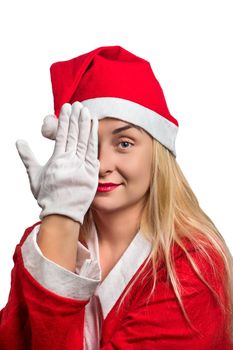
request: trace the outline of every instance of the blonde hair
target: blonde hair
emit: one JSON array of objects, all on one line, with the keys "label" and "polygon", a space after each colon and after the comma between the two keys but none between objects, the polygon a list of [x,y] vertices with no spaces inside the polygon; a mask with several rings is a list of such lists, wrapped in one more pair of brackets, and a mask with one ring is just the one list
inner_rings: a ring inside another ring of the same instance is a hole
[{"label": "blonde hair", "polygon": [[[173,154],[157,141],[153,138],[153,151],[151,171],[151,180],[141,220],[140,230],[145,237],[152,242],[152,250],[139,274],[130,286],[125,291],[124,296],[119,305],[118,310],[129,291],[148,265],[152,263],[153,271],[153,285],[150,296],[153,294],[156,286],[156,264],[161,258],[164,263],[166,268],[168,279],[170,281],[185,318],[193,328],[183,305],[180,290],[180,285],[175,272],[175,268],[171,253],[175,243],[179,246],[186,255],[191,265],[201,280],[206,284],[218,301],[223,311],[228,317],[228,322],[230,319],[230,333],[233,337],[233,261],[232,256],[223,238],[211,220],[200,207],[197,199],[179,166]],[[226,297],[229,302],[226,306],[221,297],[210,285],[202,275],[200,270],[184,246],[182,238],[189,240],[202,257],[208,261],[213,270],[213,274],[222,280],[222,273],[208,252],[206,248],[211,247],[211,250],[216,252],[222,260],[226,275],[226,282],[224,282],[226,289]],[[91,211],[88,210],[81,228],[84,238],[86,233],[91,227]]]}]

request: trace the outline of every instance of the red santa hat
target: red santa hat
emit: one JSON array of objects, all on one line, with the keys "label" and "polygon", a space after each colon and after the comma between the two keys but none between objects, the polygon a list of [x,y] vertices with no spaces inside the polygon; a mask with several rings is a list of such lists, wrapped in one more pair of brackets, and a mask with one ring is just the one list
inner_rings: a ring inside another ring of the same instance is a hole
[{"label": "red santa hat", "polygon": [[175,141],[178,128],[178,122],[170,113],[161,87],[153,72],[149,62],[128,51],[120,46],[104,46],[66,61],[57,62],[51,65],[50,69],[52,86],[54,98],[54,105],[55,115],[58,117],[62,105],[67,102],[72,103],[76,101],[80,102],[89,109],[92,116],[101,119],[107,117],[116,118],[137,125],[141,127],[168,149],[176,156],[175,145]]}]

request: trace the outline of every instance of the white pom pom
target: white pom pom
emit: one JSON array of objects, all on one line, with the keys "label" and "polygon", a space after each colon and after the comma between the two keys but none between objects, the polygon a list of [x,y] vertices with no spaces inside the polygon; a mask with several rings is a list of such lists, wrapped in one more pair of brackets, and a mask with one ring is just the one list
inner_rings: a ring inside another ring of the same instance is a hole
[{"label": "white pom pom", "polygon": [[43,136],[49,139],[54,140],[56,139],[57,130],[58,126],[58,120],[55,115],[48,115],[44,118],[43,123],[41,130]]}]

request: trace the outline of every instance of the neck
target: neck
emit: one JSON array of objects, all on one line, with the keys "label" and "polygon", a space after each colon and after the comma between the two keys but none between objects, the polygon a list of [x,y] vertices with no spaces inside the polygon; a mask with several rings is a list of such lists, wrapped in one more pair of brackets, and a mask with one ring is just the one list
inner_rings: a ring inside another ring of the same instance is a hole
[{"label": "neck", "polygon": [[138,207],[129,208],[119,211],[107,212],[103,212],[95,210],[92,210],[93,219],[97,230],[99,242],[100,245],[118,246],[128,245],[132,240],[139,230],[140,226],[140,222],[142,211],[141,206],[136,206]]}]

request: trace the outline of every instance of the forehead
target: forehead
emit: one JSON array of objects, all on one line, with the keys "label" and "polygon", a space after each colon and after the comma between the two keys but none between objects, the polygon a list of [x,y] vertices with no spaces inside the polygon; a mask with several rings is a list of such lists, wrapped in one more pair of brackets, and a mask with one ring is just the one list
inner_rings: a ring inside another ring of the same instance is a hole
[{"label": "forehead", "polygon": [[143,133],[143,129],[138,126],[133,124],[129,122],[127,122],[117,118],[109,117],[106,116],[106,117],[100,120],[99,121],[99,127],[100,131],[104,131],[108,132],[110,131],[113,133],[111,134],[116,134],[119,132],[126,130],[135,130],[141,132],[139,133]]}]

